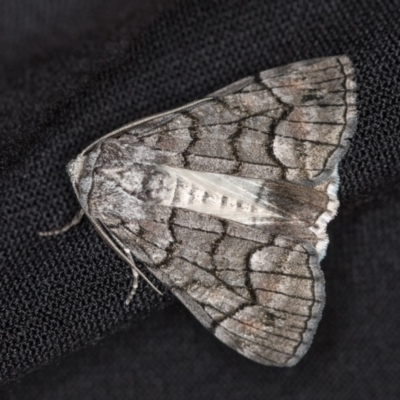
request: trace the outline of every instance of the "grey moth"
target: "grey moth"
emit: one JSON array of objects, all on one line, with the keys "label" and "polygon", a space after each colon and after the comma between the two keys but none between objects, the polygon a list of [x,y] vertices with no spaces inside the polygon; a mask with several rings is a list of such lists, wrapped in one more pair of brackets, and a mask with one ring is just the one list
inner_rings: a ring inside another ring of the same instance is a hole
[{"label": "grey moth", "polygon": [[293,366],[304,356],[310,345],[320,319],[325,300],[324,279],[320,266],[328,244],[326,225],[335,216],[338,206],[338,164],[345,153],[356,126],[356,86],[351,61],[344,55],[300,62],[266,71],[243,79],[204,98],[174,110],[139,120],[108,134],[84,150],[68,167],[71,181],[84,213],[106,241],[134,269],[136,286],[139,272],[133,260],[138,259],[220,340],[248,358],[266,365]]}]

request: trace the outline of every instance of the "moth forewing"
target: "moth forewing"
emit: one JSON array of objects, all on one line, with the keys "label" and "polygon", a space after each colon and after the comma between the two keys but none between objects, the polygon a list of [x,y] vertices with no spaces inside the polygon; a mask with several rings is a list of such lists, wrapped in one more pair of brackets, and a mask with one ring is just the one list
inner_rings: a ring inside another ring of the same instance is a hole
[{"label": "moth forewing", "polygon": [[149,270],[173,292],[207,328],[225,343],[252,360],[268,365],[291,366],[297,363],[309,347],[321,316],[325,298],[323,275],[319,265],[328,243],[326,225],[334,216],[338,207],[337,192],[339,182],[337,167],[348,146],[348,139],[354,134],[356,117],[354,72],[350,61],[345,55],[306,61],[262,72],[220,90],[209,97],[172,111],[147,118],[126,126],[100,139],[84,151],[69,167],[70,176],[83,209],[109,244],[133,267],[131,254],[145,262]]}]

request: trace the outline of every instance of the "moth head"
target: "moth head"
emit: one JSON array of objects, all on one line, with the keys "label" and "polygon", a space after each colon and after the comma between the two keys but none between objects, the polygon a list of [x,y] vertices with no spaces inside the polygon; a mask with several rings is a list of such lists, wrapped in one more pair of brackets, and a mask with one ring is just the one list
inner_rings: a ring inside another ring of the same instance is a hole
[{"label": "moth head", "polygon": [[70,177],[71,182],[75,192],[82,207],[86,213],[88,210],[88,196],[93,183],[93,176],[92,172],[95,161],[95,157],[91,157],[86,155],[80,154],[77,158],[71,161],[67,166],[67,171]]},{"label": "moth head", "polygon": [[67,171],[69,175],[72,182],[75,182],[78,178],[82,169],[85,159],[85,157],[80,154],[77,158],[69,162],[67,166]]}]

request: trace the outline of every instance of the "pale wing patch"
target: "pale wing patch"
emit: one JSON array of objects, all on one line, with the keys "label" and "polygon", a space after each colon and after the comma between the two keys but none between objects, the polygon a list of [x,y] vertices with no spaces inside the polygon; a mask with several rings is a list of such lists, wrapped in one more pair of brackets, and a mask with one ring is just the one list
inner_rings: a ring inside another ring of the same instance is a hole
[{"label": "pale wing patch", "polygon": [[272,222],[273,219],[285,219],[285,217],[276,210],[272,204],[268,203],[268,190],[265,186],[263,180],[237,177],[228,175],[202,172],[162,165],[157,168],[167,173],[174,181],[175,191],[175,195],[162,200],[160,204],[166,206],[182,208],[204,214],[206,214],[248,225],[264,225]]}]

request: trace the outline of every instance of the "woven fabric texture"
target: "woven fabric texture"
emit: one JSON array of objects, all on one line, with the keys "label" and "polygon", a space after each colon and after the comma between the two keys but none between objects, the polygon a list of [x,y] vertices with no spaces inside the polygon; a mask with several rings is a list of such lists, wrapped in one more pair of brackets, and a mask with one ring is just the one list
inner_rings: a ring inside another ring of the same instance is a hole
[{"label": "woven fabric texture", "polygon": [[[399,299],[392,282],[398,281],[400,255],[395,245],[376,252],[384,263],[381,282],[378,270],[369,271],[370,248],[374,234],[388,235],[392,244],[398,232],[393,225],[383,225],[398,217],[394,206],[400,174],[400,3],[396,1],[295,0],[282,2],[258,0],[234,1],[189,0],[169,2],[164,11],[158,13],[153,22],[138,33],[134,28],[135,15],[128,13],[117,20],[110,19],[64,42],[55,50],[44,52],[41,57],[24,58],[12,53],[4,64],[0,84],[0,379],[5,383],[87,346],[123,328],[172,302],[172,295],[159,296],[141,281],[138,292],[129,308],[123,305],[131,283],[131,271],[101,240],[87,221],[62,235],[50,238],[39,238],[38,231],[59,227],[69,221],[79,208],[65,172],[65,165],[91,142],[127,122],[181,105],[204,96],[238,79],[265,69],[301,60],[345,53],[354,61],[358,86],[359,126],[348,153],[340,166],[342,211],[332,230],[332,247],[327,257],[345,263],[345,267],[328,269],[328,305],[324,317],[338,321],[351,302],[359,300],[365,318],[380,317],[371,308],[379,300],[394,305]],[[369,326],[370,333],[385,351],[400,344],[394,336],[400,318],[394,315],[392,324],[383,330],[388,336],[380,336],[378,324]],[[360,225],[370,240],[353,247],[354,227],[372,203],[377,208],[379,204],[388,204],[369,222]],[[390,363],[378,357],[382,366],[375,367],[371,364],[379,349],[368,358],[370,368],[377,373],[390,364],[388,379],[400,374],[397,349],[389,355]],[[316,335],[328,335],[330,341],[321,348],[336,346],[339,339],[330,335],[336,328],[328,322]],[[330,361],[313,351],[314,362],[322,368]],[[359,336],[353,338],[361,350],[362,332],[356,331]],[[341,361],[343,349],[339,346],[334,363]],[[348,289],[336,291],[330,280]],[[356,296],[361,291],[371,291],[365,298]],[[335,295],[344,296],[337,303],[333,302]],[[375,243],[386,243],[381,236]],[[286,379],[295,372],[284,372]],[[275,380],[278,372],[268,375]],[[381,295],[374,297],[374,287]],[[348,374],[360,372],[350,368]],[[248,362],[238,359],[238,365]]]}]

